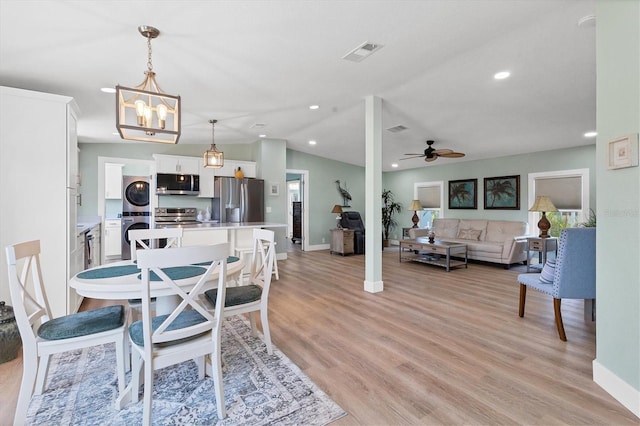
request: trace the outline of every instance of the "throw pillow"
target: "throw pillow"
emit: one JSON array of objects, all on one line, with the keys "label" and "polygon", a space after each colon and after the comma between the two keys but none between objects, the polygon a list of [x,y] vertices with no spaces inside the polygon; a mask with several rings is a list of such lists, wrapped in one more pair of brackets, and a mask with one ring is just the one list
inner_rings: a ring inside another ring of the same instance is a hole
[{"label": "throw pillow", "polygon": [[481,230],[467,229],[460,229],[456,238],[474,240],[478,240],[480,235],[482,231]]},{"label": "throw pillow", "polygon": [[553,283],[556,263],[555,265],[555,259],[551,259],[553,260],[548,260],[545,264],[541,272],[540,277],[540,281],[544,283],[550,284]]}]

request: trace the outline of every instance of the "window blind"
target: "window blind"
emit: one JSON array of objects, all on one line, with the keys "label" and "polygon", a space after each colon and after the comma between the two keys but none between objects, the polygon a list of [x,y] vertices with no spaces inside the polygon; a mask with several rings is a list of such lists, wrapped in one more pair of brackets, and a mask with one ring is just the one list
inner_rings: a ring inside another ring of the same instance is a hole
[{"label": "window blind", "polygon": [[544,195],[549,196],[556,208],[564,210],[582,210],[582,177],[578,176],[570,177],[546,178],[535,179],[535,195],[538,196]]},{"label": "window blind", "polygon": [[440,186],[431,186],[427,187],[417,187],[417,193],[418,199],[421,203],[424,208],[434,209],[435,208],[441,208],[440,202],[441,200]]}]

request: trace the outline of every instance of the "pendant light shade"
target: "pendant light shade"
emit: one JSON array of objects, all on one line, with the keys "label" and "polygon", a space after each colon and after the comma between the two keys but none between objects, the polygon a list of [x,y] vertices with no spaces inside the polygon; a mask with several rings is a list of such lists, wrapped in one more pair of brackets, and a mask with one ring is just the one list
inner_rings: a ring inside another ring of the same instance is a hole
[{"label": "pendant light shade", "polygon": [[148,53],[147,69],[145,80],[139,85],[132,88],[116,85],[116,126],[122,139],[140,141],[167,143],[177,144],[181,131],[181,124],[180,120],[181,102],[180,96],[175,96],[164,93],[160,88],[156,80],[156,75],[153,71],[151,52],[151,40],[157,37],[161,33],[158,29],[148,26],[139,26],[138,31],[147,39]]},{"label": "pendant light shade", "polygon": [[212,141],[210,149],[204,152],[203,157],[203,164],[205,168],[219,168],[223,167],[224,163],[224,153],[217,150],[214,139],[214,130],[215,124],[218,120],[208,120],[212,125]]}]

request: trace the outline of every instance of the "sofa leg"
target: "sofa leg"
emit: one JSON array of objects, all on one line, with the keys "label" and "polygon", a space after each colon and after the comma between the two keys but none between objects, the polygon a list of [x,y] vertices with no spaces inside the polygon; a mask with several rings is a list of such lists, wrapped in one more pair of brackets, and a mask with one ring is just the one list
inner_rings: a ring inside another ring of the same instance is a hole
[{"label": "sofa leg", "polygon": [[519,309],[519,317],[523,317],[524,315],[525,304],[526,298],[526,285],[520,283]]},{"label": "sofa leg", "polygon": [[567,341],[567,340],[563,324],[561,313],[561,299],[554,298],[554,305],[555,319],[560,339],[563,341]]}]

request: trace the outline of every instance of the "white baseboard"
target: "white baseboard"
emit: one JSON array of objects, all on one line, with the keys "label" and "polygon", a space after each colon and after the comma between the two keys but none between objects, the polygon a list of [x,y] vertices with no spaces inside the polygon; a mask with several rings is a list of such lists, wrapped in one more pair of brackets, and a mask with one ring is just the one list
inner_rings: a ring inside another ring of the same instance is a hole
[{"label": "white baseboard", "polygon": [[375,293],[383,291],[383,281],[375,281],[373,282],[364,280],[364,290],[371,293]]},{"label": "white baseboard", "polygon": [[308,251],[324,250],[328,250],[330,249],[330,245],[328,244],[321,244],[319,245],[313,245],[308,247]]},{"label": "white baseboard", "polygon": [[636,389],[621,379],[612,372],[602,365],[595,359],[592,364],[593,366],[593,380],[608,393],[636,416],[640,418],[640,391]]}]

